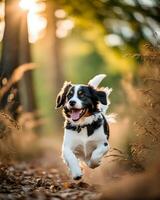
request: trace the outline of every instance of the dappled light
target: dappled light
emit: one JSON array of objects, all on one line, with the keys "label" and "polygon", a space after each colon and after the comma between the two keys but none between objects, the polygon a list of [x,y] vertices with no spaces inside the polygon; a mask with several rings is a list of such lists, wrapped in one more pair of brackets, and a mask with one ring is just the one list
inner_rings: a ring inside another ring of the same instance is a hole
[{"label": "dappled light", "polygon": [[110,34],[104,37],[106,38],[104,39],[107,45],[112,46],[118,46],[123,45],[123,40],[121,39],[122,38],[115,34]]},{"label": "dappled light", "polygon": [[[47,20],[43,17],[31,12],[31,13],[28,14],[28,23],[29,27],[28,25],[29,33],[29,41],[32,43],[36,42],[39,39],[43,37],[45,33],[44,32],[47,25]],[[36,30],[35,28],[36,26]]]},{"label": "dappled light", "polygon": [[57,26],[56,35],[58,38],[62,38],[67,36],[69,32],[74,26],[74,22],[72,20],[66,19],[67,20],[62,20],[58,22],[57,21]]}]

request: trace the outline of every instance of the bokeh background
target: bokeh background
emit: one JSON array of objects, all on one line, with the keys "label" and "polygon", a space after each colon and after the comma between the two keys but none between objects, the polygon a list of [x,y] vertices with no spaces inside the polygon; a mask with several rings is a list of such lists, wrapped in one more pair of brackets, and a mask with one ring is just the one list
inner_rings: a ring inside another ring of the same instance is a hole
[{"label": "bokeh background", "polygon": [[[10,136],[15,130],[13,123],[17,123],[22,133],[20,139],[8,139],[2,140],[1,145],[2,158],[8,158],[10,151],[7,147],[6,142],[12,143],[16,153],[16,157],[21,160],[31,157],[32,152],[37,156],[45,150],[39,150],[39,145],[45,147],[52,147],[60,156],[60,146],[62,142],[63,134],[63,119],[60,112],[55,110],[55,105],[56,97],[65,80],[75,83],[79,83],[86,84],[93,77],[98,74],[107,74],[107,78],[103,81],[101,85],[111,87],[113,91],[110,96],[111,104],[107,113],[117,113],[116,123],[110,125],[111,130],[110,141],[112,149],[108,157],[104,161],[101,168],[97,169],[97,176],[87,169],[86,172],[92,183],[96,180],[105,181],[111,178],[119,179],[119,174],[138,171],[142,171],[152,163],[156,163],[153,157],[153,153],[157,152],[159,137],[159,99],[158,95],[159,85],[159,71],[160,19],[159,15],[160,11],[160,0],[81,0],[77,1],[65,0],[56,1],[52,0],[0,0],[0,50],[1,54],[0,71],[1,84],[0,107],[2,112],[1,121],[1,135],[2,139],[8,132]],[[12,128],[8,129],[8,123]],[[30,147],[28,154],[28,143]],[[7,149],[5,154],[3,149]]]}]

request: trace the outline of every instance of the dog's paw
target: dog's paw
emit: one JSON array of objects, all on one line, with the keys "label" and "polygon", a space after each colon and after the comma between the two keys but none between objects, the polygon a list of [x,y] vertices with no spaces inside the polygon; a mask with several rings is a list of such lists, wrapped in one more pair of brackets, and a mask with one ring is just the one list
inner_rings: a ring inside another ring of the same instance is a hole
[{"label": "dog's paw", "polygon": [[78,176],[73,177],[74,180],[80,180],[82,177],[82,175]]},{"label": "dog's paw", "polygon": [[90,160],[90,162],[89,160],[87,164],[88,166],[88,167],[93,169],[99,167],[100,165],[100,161],[98,160]]},{"label": "dog's paw", "polygon": [[81,179],[83,175],[81,171],[77,172],[79,171],[72,173],[72,178],[75,180],[80,180]]}]

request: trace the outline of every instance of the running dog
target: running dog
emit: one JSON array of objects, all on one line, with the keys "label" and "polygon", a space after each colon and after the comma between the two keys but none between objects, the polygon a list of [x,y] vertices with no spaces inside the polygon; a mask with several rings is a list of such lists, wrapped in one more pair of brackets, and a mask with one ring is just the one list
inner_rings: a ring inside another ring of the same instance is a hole
[{"label": "running dog", "polygon": [[62,156],[65,162],[69,168],[72,176],[74,180],[78,180],[82,177],[82,173],[81,169],[79,165],[79,160],[83,160],[90,168],[94,168],[98,167],[103,156],[107,153],[109,149],[109,145],[108,141],[109,137],[109,128],[107,115],[105,115],[108,107],[110,103],[108,97],[112,90],[113,89],[103,88],[98,89],[98,86],[102,80],[107,76],[103,74],[99,74],[89,81],[87,85],[79,84],[73,84],[70,82],[65,82],[62,88],[57,97],[56,102],[56,108],[63,107],[63,114],[65,118],[64,131],[64,139],[62,147]]}]

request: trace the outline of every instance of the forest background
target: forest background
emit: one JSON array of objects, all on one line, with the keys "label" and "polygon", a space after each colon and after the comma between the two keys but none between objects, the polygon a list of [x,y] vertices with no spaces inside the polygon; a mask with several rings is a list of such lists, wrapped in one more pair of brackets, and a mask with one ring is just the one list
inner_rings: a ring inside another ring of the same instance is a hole
[{"label": "forest background", "polygon": [[[107,78],[100,85],[114,88],[110,96],[111,104],[107,113],[117,113],[116,123],[110,125],[111,131],[110,141],[112,148],[110,153],[103,163],[101,168],[96,171],[96,175],[86,169],[87,181],[91,183],[98,179],[100,183],[105,185],[107,179],[120,177],[123,173],[138,172],[143,172],[152,166],[158,166],[157,156],[159,148],[160,131],[159,122],[160,118],[159,93],[160,80],[159,76],[160,72],[159,68],[160,28],[160,2],[156,0],[92,0],[85,1],[81,0],[77,1],[63,0],[56,1],[52,0],[0,0],[0,50],[1,54],[0,67],[1,92],[0,97],[1,120],[0,131],[1,142],[0,144],[1,160],[8,163],[11,160],[29,160],[34,157],[38,158],[39,154],[46,152],[46,148],[54,152],[53,154],[60,156],[60,146],[62,142],[63,134],[63,119],[60,112],[55,111],[55,102],[56,96],[63,84],[65,80],[75,83],[81,83],[85,84],[94,76],[98,74],[107,74]],[[20,130],[21,136],[17,135]]]}]

